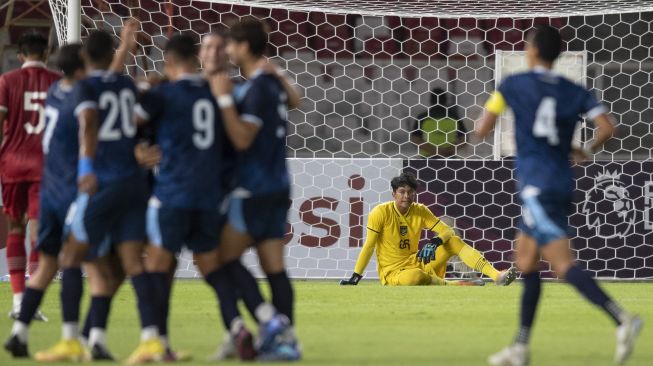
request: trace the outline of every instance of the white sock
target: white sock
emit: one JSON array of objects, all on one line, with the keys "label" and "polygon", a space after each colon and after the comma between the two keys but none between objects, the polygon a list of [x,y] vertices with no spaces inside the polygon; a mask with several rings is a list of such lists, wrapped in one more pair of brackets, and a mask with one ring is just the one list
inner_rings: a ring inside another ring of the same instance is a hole
[{"label": "white sock", "polygon": [[22,292],[20,293],[15,293],[13,296],[13,308],[12,308],[14,312],[19,312],[20,310],[23,297],[23,293]]},{"label": "white sock", "polygon": [[159,334],[157,326],[153,325],[154,326],[150,326],[143,328],[142,327],[141,336],[141,341],[146,341],[159,336]]},{"label": "white sock", "polygon": [[78,339],[79,337],[79,329],[78,322],[64,322],[62,328],[62,338],[65,340]]},{"label": "white sock", "polygon": [[98,344],[104,346],[106,345],[106,333],[105,329],[97,327],[93,327],[95,328],[91,328],[88,341],[88,345],[92,347],[96,344]]},{"label": "white sock", "polygon": [[273,318],[276,313],[276,310],[273,305],[272,305],[268,303],[264,302],[255,309],[255,315],[261,324],[264,324],[268,322]]},{"label": "white sock", "polygon": [[244,324],[243,320],[239,317],[236,317],[238,318],[233,319],[230,325],[230,334],[235,336],[240,330],[244,325]]},{"label": "white sock", "polygon": [[20,321],[15,321],[13,324],[11,333],[12,335],[16,335],[21,342],[26,343],[27,343],[28,337],[28,325]]}]

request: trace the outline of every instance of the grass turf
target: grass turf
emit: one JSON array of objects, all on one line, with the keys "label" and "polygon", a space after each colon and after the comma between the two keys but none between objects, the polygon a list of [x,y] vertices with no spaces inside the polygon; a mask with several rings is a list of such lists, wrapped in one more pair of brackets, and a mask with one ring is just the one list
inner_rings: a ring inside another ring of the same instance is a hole
[{"label": "grass turf", "polygon": [[[427,364],[448,365],[484,365],[487,355],[498,350],[511,340],[517,325],[518,300],[521,290],[520,283],[506,288],[489,285],[482,287],[382,287],[377,281],[364,281],[357,287],[339,287],[335,281],[296,281],[297,328],[304,350],[303,364],[322,365],[401,365]],[[544,286],[536,327],[532,336],[532,365],[611,365],[614,348],[614,328],[607,316],[586,302],[567,285],[547,282]],[[173,345],[178,349],[191,352],[195,361],[185,364],[209,364],[205,359],[221,341],[223,332],[214,295],[202,281],[178,281],[173,291],[171,327]],[[604,288],[630,311],[641,313],[646,323],[629,365],[651,365],[653,358],[653,283],[604,283]],[[123,286],[113,304],[109,327],[109,346],[116,355],[124,359],[138,342],[138,322],[131,286]],[[51,320],[47,323],[34,322],[30,336],[30,350],[32,354],[51,345],[58,340],[60,333],[60,315],[58,303],[59,286],[55,283],[48,292],[42,309]],[[5,315],[11,303],[10,285],[4,282],[0,287],[1,310],[0,327],[3,339],[9,334],[11,322]],[[12,360],[4,350],[0,354],[0,365],[33,365],[37,362]]]}]

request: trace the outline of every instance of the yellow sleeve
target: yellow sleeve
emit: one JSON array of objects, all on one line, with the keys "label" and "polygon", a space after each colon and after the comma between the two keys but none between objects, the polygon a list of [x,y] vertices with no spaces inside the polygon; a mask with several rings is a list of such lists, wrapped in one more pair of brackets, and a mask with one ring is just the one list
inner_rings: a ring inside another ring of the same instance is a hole
[{"label": "yellow sleeve", "polygon": [[430,209],[425,206],[421,206],[420,214],[423,219],[424,227],[429,230],[435,232],[442,241],[446,242],[454,235],[454,231],[445,223],[432,213]]},{"label": "yellow sleeve", "polygon": [[367,235],[365,243],[358,257],[355,267],[354,272],[360,275],[362,275],[370,260],[375,248],[378,237],[378,233],[368,228],[367,231]]},{"label": "yellow sleeve", "polygon": [[374,251],[377,241],[382,230],[384,219],[383,211],[377,206],[371,210],[368,216],[367,231],[366,240],[361,252],[358,257],[354,272],[362,275],[363,272],[367,266]]},{"label": "yellow sleeve", "polygon": [[497,90],[495,90],[485,104],[485,109],[490,112],[496,115],[500,115],[504,112],[507,107],[506,101],[501,93]]}]

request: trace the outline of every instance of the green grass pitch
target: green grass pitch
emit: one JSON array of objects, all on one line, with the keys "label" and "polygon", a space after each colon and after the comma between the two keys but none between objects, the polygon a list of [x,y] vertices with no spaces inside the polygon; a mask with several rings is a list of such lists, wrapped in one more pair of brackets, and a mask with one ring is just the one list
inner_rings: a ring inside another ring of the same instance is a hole
[{"label": "green grass pitch", "polygon": [[[489,284],[484,287],[383,287],[376,281],[365,281],[356,287],[339,287],[336,281],[295,281],[297,329],[304,349],[303,365],[485,365],[486,356],[510,342],[516,328],[518,303],[521,287],[519,283],[509,287],[498,287]],[[532,336],[532,365],[611,365],[614,347],[614,326],[605,315],[586,302],[567,285],[547,282],[544,286],[535,330]],[[173,346],[193,353],[194,361],[186,364],[209,364],[205,359],[221,341],[223,332],[214,295],[202,281],[177,281],[173,293],[171,326]],[[629,310],[640,313],[646,323],[629,365],[653,365],[653,283],[604,283],[604,287]],[[114,353],[124,359],[136,344],[138,337],[138,323],[131,286],[124,286],[114,301],[109,326],[109,345]],[[53,344],[60,336],[60,315],[58,304],[59,285],[55,284],[47,294],[43,309],[50,318],[48,323],[34,323],[30,336],[30,350],[31,354]],[[6,316],[11,299],[9,284],[3,283],[0,287],[1,310],[0,327],[3,340],[9,334],[11,323]],[[34,361],[14,361],[4,352],[0,352],[0,365],[35,365]]]}]

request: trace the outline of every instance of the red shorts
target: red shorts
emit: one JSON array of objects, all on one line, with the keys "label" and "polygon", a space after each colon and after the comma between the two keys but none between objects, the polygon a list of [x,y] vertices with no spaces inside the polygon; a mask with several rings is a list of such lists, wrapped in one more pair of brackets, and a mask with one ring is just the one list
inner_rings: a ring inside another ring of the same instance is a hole
[{"label": "red shorts", "polygon": [[18,182],[16,183],[6,183],[2,184],[2,195],[3,211],[12,219],[18,221],[24,218],[25,213],[28,219],[38,219],[39,209],[39,200],[40,182]]}]

